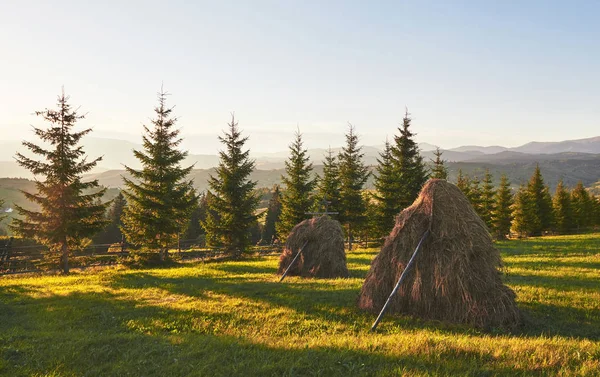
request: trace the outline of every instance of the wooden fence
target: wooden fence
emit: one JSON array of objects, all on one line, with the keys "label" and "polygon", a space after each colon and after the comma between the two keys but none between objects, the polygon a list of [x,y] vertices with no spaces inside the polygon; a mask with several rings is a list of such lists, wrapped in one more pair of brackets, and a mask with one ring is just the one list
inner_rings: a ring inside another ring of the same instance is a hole
[{"label": "wooden fence", "polygon": [[[27,273],[34,272],[59,270],[58,266],[51,266],[45,256],[48,250],[44,245],[15,246],[10,238],[7,242],[1,241],[0,248],[0,275]],[[95,244],[89,245],[82,250],[73,253],[69,260],[71,268],[84,268],[119,264],[127,256],[133,251],[132,246],[124,242],[109,244]],[[174,259],[182,261],[198,261],[217,258],[226,255],[225,249],[199,247],[196,240],[181,240],[170,248],[170,254]],[[282,248],[278,245],[250,246],[249,251],[254,254],[265,255],[280,253]]]}]

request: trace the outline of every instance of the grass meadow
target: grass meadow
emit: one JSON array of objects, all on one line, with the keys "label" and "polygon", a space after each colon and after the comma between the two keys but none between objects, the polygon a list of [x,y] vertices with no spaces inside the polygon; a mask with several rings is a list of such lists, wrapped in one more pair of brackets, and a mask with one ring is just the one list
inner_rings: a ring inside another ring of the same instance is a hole
[{"label": "grass meadow", "polygon": [[0,278],[0,374],[10,376],[370,376],[378,375],[435,376],[463,375],[482,376],[556,375],[569,376],[600,376],[600,233],[578,236],[550,237],[499,242],[505,265],[506,283],[516,291],[518,303],[526,318],[524,327],[511,333],[499,330],[485,332],[466,327],[399,316],[386,316],[375,334],[368,332],[375,315],[359,311],[355,304],[362,282],[377,249],[360,249],[348,254],[350,279],[318,280],[292,277],[280,284],[276,275],[277,256],[249,258],[243,261],[210,263],[185,263],[172,268],[132,269],[117,267],[94,271],[75,272],[68,276],[9,276]]}]

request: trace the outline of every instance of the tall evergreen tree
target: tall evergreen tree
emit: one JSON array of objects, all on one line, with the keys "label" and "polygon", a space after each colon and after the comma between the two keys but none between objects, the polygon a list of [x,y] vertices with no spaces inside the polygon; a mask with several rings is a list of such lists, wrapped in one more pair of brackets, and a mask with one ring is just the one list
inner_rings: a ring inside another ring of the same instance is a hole
[{"label": "tall evergreen tree", "polygon": [[312,193],[316,185],[316,180],[312,177],[313,169],[313,165],[309,161],[308,151],[303,146],[302,135],[297,129],[293,143],[289,145],[290,154],[289,158],[285,163],[285,167],[286,175],[282,176],[282,182],[286,186],[281,196],[281,210],[280,219],[277,229],[277,234],[284,239],[294,226],[300,222],[310,217],[306,212],[309,212],[313,203]]},{"label": "tall evergreen tree", "polygon": [[188,153],[177,149],[181,142],[178,129],[174,129],[177,118],[172,116],[172,108],[167,107],[166,100],[168,94],[161,89],[158,98],[158,106],[154,108],[155,118],[151,120],[152,129],[144,125],[143,150],[134,150],[134,155],[141,163],[142,169],[138,170],[125,166],[132,179],[124,178],[126,188],[124,194],[128,204],[123,214],[123,225],[122,230],[129,242],[158,251],[161,261],[167,260],[169,247],[173,246],[180,234],[185,230],[190,214],[197,202],[197,197],[191,180],[187,178],[193,166],[181,167],[181,163]]},{"label": "tall evergreen tree", "polygon": [[375,192],[372,196],[375,201],[375,207],[372,215],[373,229],[377,237],[381,237],[390,232],[394,225],[395,218],[398,214],[398,201],[397,182],[391,144],[386,140],[385,146],[378,159],[378,165],[376,168],[377,173],[374,180]]},{"label": "tall evergreen tree", "polygon": [[214,194],[209,190],[207,190],[204,199],[205,203],[200,200],[200,204],[206,206],[205,218],[201,222],[202,229],[204,230],[206,245],[212,247],[219,247],[223,246],[224,242],[220,232],[217,230],[221,221],[220,212],[216,208],[216,199]]},{"label": "tall evergreen tree", "polygon": [[249,179],[255,167],[255,162],[249,158],[249,150],[244,151],[243,149],[248,137],[243,138],[233,115],[228,130],[219,140],[225,145],[225,150],[219,153],[220,157],[219,165],[216,169],[216,176],[211,176],[209,180],[209,186],[214,194],[213,200],[209,201],[210,208],[219,215],[217,219],[211,216],[212,221],[206,221],[206,231],[214,238],[220,239],[228,254],[238,258],[244,253],[251,242],[250,232],[257,219],[255,212],[259,202],[259,198],[255,192],[256,182]]},{"label": "tall evergreen tree", "polygon": [[532,228],[531,232],[533,236],[541,235],[543,231],[550,230],[552,227],[553,221],[552,214],[552,200],[548,188],[545,184],[538,164],[537,164],[534,172],[528,184],[527,189],[531,198],[535,214],[539,221],[539,226]]},{"label": "tall evergreen tree", "polygon": [[510,183],[506,175],[503,174],[500,180],[500,184],[495,195],[495,202],[492,217],[492,226],[491,228],[494,234],[497,239],[506,239],[506,236],[510,233],[511,225],[513,218],[512,213],[513,199],[513,195],[510,187]]},{"label": "tall evergreen tree", "polygon": [[4,211],[4,203],[5,203],[4,199],[0,199],[0,222],[2,222],[7,216]]},{"label": "tall evergreen tree", "polygon": [[341,223],[347,225],[347,234],[349,242],[349,250],[352,246],[352,242],[353,232],[362,228],[366,222],[366,204],[362,192],[363,187],[367,180],[369,175],[368,168],[364,165],[363,158],[362,147],[358,145],[359,138],[356,134],[353,126],[349,123],[349,129],[346,135],[346,144],[343,148],[339,156],[340,166],[339,164],[340,180],[340,213],[339,218]]},{"label": "tall evergreen tree", "polygon": [[468,198],[470,197],[470,190],[471,184],[470,180],[468,176],[463,174],[462,169],[459,169],[458,173],[456,186],[462,191],[464,195]]},{"label": "tall evergreen tree", "polygon": [[526,186],[522,185],[515,196],[513,208],[513,215],[512,230],[522,236],[530,236],[535,230],[540,228],[540,220],[537,213],[534,200]]},{"label": "tall evergreen tree", "polygon": [[470,186],[469,187],[466,195],[470,201],[473,207],[480,217],[483,217],[482,210],[482,193],[481,182],[479,178],[476,176],[469,179]]},{"label": "tall evergreen tree", "polygon": [[448,176],[448,170],[445,165],[445,161],[442,158],[443,153],[438,146],[434,152],[435,160],[430,160],[433,162],[433,166],[431,170],[431,178],[447,180]]},{"label": "tall evergreen tree", "polygon": [[261,238],[264,243],[271,244],[278,238],[277,229],[277,225],[281,212],[280,188],[279,185],[275,185],[273,189],[273,194],[269,202],[264,226],[262,232]]},{"label": "tall evergreen tree", "polygon": [[57,110],[47,109],[34,113],[50,124],[47,129],[34,128],[34,132],[49,149],[30,142],[22,142],[32,153],[41,157],[42,161],[31,159],[19,153],[16,156],[17,162],[37,176],[41,176],[45,179],[36,181],[36,193],[23,192],[28,200],[39,205],[40,211],[27,210],[19,205],[14,206],[21,217],[13,220],[11,228],[18,235],[35,239],[49,248],[51,256],[60,255],[63,273],[69,273],[69,254],[78,249],[90,238],[106,224],[104,216],[108,204],[101,204],[100,200],[106,189],[100,189],[97,180],[82,182],[82,175],[90,171],[102,158],[87,161],[83,148],[79,144],[82,137],[91,132],[91,128],[77,132],[72,129],[84,116],[77,113],[68,102],[69,98],[63,92],[58,98]]},{"label": "tall evergreen tree", "polygon": [[340,188],[339,165],[336,156],[333,155],[333,151],[329,148],[323,162],[323,177],[318,179],[317,190],[318,199],[323,200],[327,200],[328,202],[327,208],[329,212],[337,212],[339,208]]},{"label": "tall evergreen tree", "polygon": [[593,196],[592,199],[593,199],[594,213],[594,225],[596,226],[600,226],[600,197],[598,196]]},{"label": "tall evergreen tree", "polygon": [[561,234],[567,234],[573,229],[573,214],[571,206],[571,197],[569,191],[565,188],[562,179],[558,182],[553,200],[554,223],[556,231]]},{"label": "tall evergreen tree", "polygon": [[588,192],[580,181],[572,191],[571,196],[574,225],[578,232],[593,225],[594,205]]},{"label": "tall evergreen tree", "polygon": [[184,240],[197,240],[205,233],[203,228],[201,224],[206,218],[207,204],[206,196],[207,196],[205,192],[203,192],[199,195],[198,202],[194,207],[191,213],[185,232],[181,238]]},{"label": "tall evergreen tree", "polygon": [[122,223],[121,217],[126,205],[126,201],[121,191],[117,196],[113,201],[106,215],[106,219],[108,224],[102,231],[93,238],[93,242],[97,244],[109,244],[121,242],[124,239],[121,231]]},{"label": "tall evergreen tree", "polygon": [[408,111],[406,110],[402,125],[399,129],[400,135],[394,137],[395,144],[392,147],[392,151],[397,187],[397,213],[412,204],[418,195],[422,187],[428,178],[427,170],[422,156],[420,155],[418,145],[414,140],[415,134],[410,130],[411,122]]},{"label": "tall evergreen tree", "polygon": [[481,186],[480,214],[481,217],[488,227],[491,232],[493,228],[493,216],[495,204],[495,198],[496,192],[493,183],[493,179],[492,175],[487,168]]}]

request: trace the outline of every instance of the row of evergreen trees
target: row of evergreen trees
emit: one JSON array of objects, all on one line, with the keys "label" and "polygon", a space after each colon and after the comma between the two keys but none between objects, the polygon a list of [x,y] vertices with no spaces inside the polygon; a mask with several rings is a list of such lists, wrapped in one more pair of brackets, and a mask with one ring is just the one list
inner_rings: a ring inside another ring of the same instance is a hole
[{"label": "row of evergreen trees", "polygon": [[512,232],[520,236],[538,236],[545,233],[566,234],[583,231],[595,226],[600,226],[600,199],[589,193],[580,181],[571,191],[566,188],[561,179],[558,184],[553,197],[550,193],[549,188],[544,181],[538,164],[528,182],[520,186],[513,196],[509,180],[502,174],[498,188],[494,187],[492,174],[487,169],[482,180],[476,177],[470,178],[459,171],[457,179],[457,185],[469,199],[477,212],[493,234],[500,239],[504,238]]},{"label": "row of evergreen trees", "polygon": [[[107,190],[101,188],[96,180],[84,182],[82,177],[100,162],[102,157],[88,161],[79,141],[92,130],[74,131],[75,124],[84,117],[71,107],[64,92],[58,97],[58,108],[35,112],[48,124],[48,128],[34,128],[35,133],[49,148],[29,142],[22,142],[40,161],[18,153],[16,157],[18,163],[36,175],[36,193],[24,192],[26,198],[40,206],[38,211],[16,206],[19,215],[9,226],[18,235],[35,239],[48,247],[51,255],[58,255],[64,273],[69,272],[69,257],[74,251],[83,249],[99,231],[104,230],[101,236],[113,240],[120,231],[128,242],[140,247],[158,251],[162,261],[167,258],[169,249],[186,228],[199,199],[188,176],[193,166],[182,167],[181,162],[188,154],[178,148],[181,141],[172,109],[166,105],[167,93],[161,90],[151,126],[144,126],[143,149],[132,152],[142,165],[141,170],[125,167],[132,178],[124,178],[125,189],[116,199],[107,215],[108,204],[100,200]],[[241,136],[233,116],[228,129],[220,139],[226,148],[220,153],[220,161],[216,174],[210,181],[211,191],[203,198],[211,198],[203,225],[212,240],[227,247],[227,251],[234,256],[239,256],[248,244],[248,230],[256,218],[255,212],[258,202],[254,182],[248,178],[255,165],[243,147],[246,139]]]},{"label": "row of evergreen trees", "polygon": [[[331,212],[344,225],[350,242],[357,235],[378,238],[390,232],[397,214],[412,203],[429,177],[446,179],[448,174],[439,148],[431,170],[426,167],[411,129],[411,119],[407,111],[392,143],[387,141],[379,157],[375,175],[375,190],[371,194],[363,189],[370,172],[363,162],[363,153],[354,127],[349,125],[345,145],[337,155],[330,149],[325,157],[322,176],[315,176],[299,130],[289,148],[290,156],[286,163],[282,190],[276,187],[270,201],[262,231],[258,229],[257,212],[259,197],[255,182],[248,178],[256,166],[244,146],[248,138],[242,135],[234,116],[220,140],[223,145],[215,175],[210,177],[208,192],[198,195],[188,177],[193,166],[180,166],[188,153],[178,149],[181,142],[172,109],[166,105],[167,93],[161,90],[150,126],[144,126],[143,149],[132,152],[142,165],[141,170],[125,167],[131,178],[123,178],[125,187],[107,212],[109,204],[100,201],[105,192],[95,180],[86,182],[81,178],[102,159],[87,160],[79,141],[92,130],[74,131],[75,124],[84,117],[71,107],[64,92],[58,97],[58,108],[35,112],[49,124],[48,128],[34,128],[34,132],[49,148],[29,142],[23,143],[40,161],[17,153],[17,162],[42,179],[36,181],[37,193],[25,193],[26,197],[39,205],[40,211],[35,211],[16,206],[19,215],[10,226],[17,235],[34,238],[48,246],[52,254],[60,256],[63,271],[69,272],[69,254],[85,247],[92,236],[96,242],[114,242],[121,238],[138,247],[158,251],[161,260],[168,258],[168,250],[181,237],[196,237],[202,233],[208,245],[224,247],[232,257],[239,257],[257,237],[267,242],[285,237],[294,225],[318,212]],[[513,198],[508,180],[503,176],[497,189],[493,187],[491,174],[487,171],[482,181],[459,174],[457,183],[494,234],[503,238],[511,229],[523,235],[538,235],[550,230],[564,232],[580,230],[597,222],[598,200],[590,196],[581,184],[570,193],[560,184],[553,201],[537,167],[528,185],[521,187]]]}]

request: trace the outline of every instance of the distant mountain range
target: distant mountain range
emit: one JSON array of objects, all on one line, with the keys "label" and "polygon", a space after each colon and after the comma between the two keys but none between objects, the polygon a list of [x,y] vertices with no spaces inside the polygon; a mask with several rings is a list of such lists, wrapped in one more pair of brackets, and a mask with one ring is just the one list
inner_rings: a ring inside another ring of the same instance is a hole
[{"label": "distant mountain range", "polygon": [[[514,148],[507,148],[499,146],[464,146],[443,151],[443,156],[454,175],[459,168],[473,175],[482,175],[483,169],[488,168],[498,176],[502,173],[507,173],[515,185],[521,183],[529,177],[535,163],[540,163],[543,169],[544,176],[552,187],[561,178],[569,185],[575,185],[579,179],[587,185],[591,185],[600,180],[600,137],[556,142],[533,142]],[[86,151],[90,157],[103,156],[103,160],[90,176],[99,178],[102,184],[111,187],[120,187],[123,164],[139,169],[139,165],[133,155],[132,150],[142,148],[139,144],[124,140],[88,137],[85,144]],[[253,151],[258,169],[253,173],[253,179],[259,180],[259,186],[263,187],[279,183],[288,151],[272,153],[260,153]],[[0,142],[0,177],[13,177],[32,178],[31,174],[16,164],[14,157],[15,151],[24,151],[19,142]],[[217,165],[219,157],[215,154],[190,154],[184,162],[185,166],[194,164],[194,178],[199,189],[205,189],[205,182],[211,169]],[[363,146],[364,162],[375,167],[380,152],[383,146]],[[309,149],[309,155],[318,172],[327,151],[323,149]],[[419,146],[426,162],[433,158],[434,145],[422,142]],[[333,148],[334,153],[339,152],[340,148]]]}]

